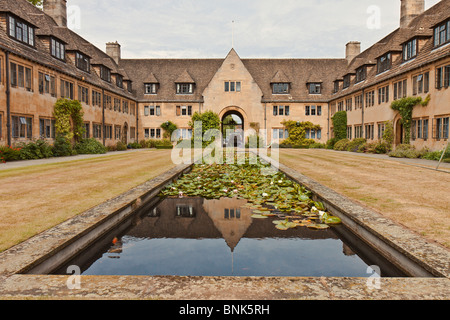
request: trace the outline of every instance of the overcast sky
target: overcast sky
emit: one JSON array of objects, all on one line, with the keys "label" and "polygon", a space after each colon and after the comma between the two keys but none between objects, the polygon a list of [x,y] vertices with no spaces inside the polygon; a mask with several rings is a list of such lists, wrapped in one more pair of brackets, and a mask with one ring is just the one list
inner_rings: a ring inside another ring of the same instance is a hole
[{"label": "overcast sky", "polygon": [[[400,13],[400,0],[224,0],[68,0],[68,6],[79,10],[79,16],[69,9],[69,23],[76,32],[104,51],[106,42],[117,41],[122,45],[122,58],[224,58],[232,46],[233,22],[234,20],[234,47],[241,58],[343,58],[345,54],[345,44],[350,41],[360,41],[363,51],[399,27]],[[426,0],[426,10],[435,4],[440,0]]]}]

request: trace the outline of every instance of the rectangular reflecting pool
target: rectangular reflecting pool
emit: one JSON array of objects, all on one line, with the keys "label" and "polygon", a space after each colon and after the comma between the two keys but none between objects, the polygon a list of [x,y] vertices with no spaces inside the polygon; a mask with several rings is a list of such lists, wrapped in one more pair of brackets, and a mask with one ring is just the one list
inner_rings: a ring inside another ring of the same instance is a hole
[{"label": "rectangular reflecting pool", "polygon": [[135,214],[127,227],[108,234],[94,246],[83,252],[58,270],[53,274],[66,274],[67,266],[76,265],[80,267],[83,275],[118,275],[227,276],[351,277],[368,277],[374,274],[369,266],[376,265],[381,269],[380,277],[405,277],[405,275],[350,232],[341,224],[325,230],[314,230],[307,227],[299,227],[286,230],[278,230],[272,222],[280,217],[257,219],[252,217],[252,210],[246,206],[247,200],[234,198],[224,198],[216,200],[209,200],[202,198],[165,198],[155,205]]}]

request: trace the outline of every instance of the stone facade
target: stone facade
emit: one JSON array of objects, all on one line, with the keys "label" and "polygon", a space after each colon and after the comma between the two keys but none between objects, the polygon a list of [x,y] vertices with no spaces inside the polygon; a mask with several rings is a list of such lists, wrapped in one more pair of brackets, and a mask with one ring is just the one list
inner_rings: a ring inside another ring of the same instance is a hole
[{"label": "stone facade", "polygon": [[[44,134],[46,139],[52,140],[53,105],[63,94],[61,88],[68,82],[74,87],[71,98],[83,100],[84,118],[91,137],[97,138],[106,145],[148,139],[163,139],[162,123],[172,120],[182,131],[181,136],[189,137],[191,133],[189,123],[194,112],[215,111],[222,119],[231,114],[242,121],[238,128],[267,131],[267,143],[287,137],[282,122],[286,120],[309,121],[321,127],[320,131],[308,132],[308,137],[322,143],[333,137],[331,118],[336,111],[348,111],[348,139],[363,137],[370,141],[376,141],[381,138],[387,120],[394,122],[395,144],[402,143],[402,127],[399,114],[390,108],[392,101],[407,96],[431,97],[428,107],[414,107],[412,144],[418,147],[427,147],[434,150],[442,149],[448,142],[449,128],[450,26],[450,1],[444,0],[424,12],[424,1],[401,0],[400,27],[362,53],[360,42],[352,41],[346,45],[345,57],[341,59],[242,59],[233,48],[224,59],[122,59],[120,43],[107,42],[105,53],[68,29],[64,21],[66,0],[44,0],[44,13],[24,0],[0,0],[0,144],[13,144],[38,138],[50,127],[50,134]],[[28,24],[34,31],[32,44],[25,44],[10,32],[11,17]],[[55,57],[52,51],[55,40],[65,46],[64,58]],[[43,77],[45,87],[49,79],[54,79],[54,89],[41,89]],[[86,71],[79,64],[79,54],[90,63]],[[12,83],[14,77],[19,77],[23,83]]]}]

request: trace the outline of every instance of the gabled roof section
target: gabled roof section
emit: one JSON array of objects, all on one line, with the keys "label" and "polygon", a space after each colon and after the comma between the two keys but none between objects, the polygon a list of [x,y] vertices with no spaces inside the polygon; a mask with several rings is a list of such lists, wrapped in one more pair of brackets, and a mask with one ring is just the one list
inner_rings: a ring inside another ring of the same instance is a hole
[{"label": "gabled roof section", "polygon": [[159,84],[159,82],[153,73],[152,71],[149,76],[146,79],[145,77],[144,83],[155,84]]},{"label": "gabled roof section", "polygon": [[289,79],[283,71],[279,70],[274,76],[271,81],[271,83],[291,83],[290,79]]},{"label": "gabled roof section", "polygon": [[175,81],[175,83],[195,83],[195,82],[191,76],[186,69],[179,75],[179,76]]}]

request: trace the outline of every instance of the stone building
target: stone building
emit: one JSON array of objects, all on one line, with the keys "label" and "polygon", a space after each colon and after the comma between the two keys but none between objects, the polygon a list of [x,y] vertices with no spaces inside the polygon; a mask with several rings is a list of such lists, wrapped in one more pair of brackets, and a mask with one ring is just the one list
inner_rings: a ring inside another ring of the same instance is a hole
[{"label": "stone building", "polygon": [[43,137],[50,140],[54,137],[52,110],[57,98],[65,97],[82,101],[88,135],[108,144],[146,139],[163,139],[162,124],[170,120],[180,128],[180,137],[189,138],[192,133],[189,123],[194,112],[215,111],[222,120],[231,115],[238,127],[244,129],[266,130],[268,143],[275,139],[283,140],[288,135],[282,124],[283,120],[308,121],[320,126],[321,130],[307,131],[307,137],[323,143],[334,136],[331,118],[336,111],[345,110],[348,114],[348,137],[352,139],[362,137],[375,141],[381,137],[387,120],[393,121],[397,145],[401,143],[403,130],[398,112],[390,108],[391,101],[407,96],[431,96],[427,107],[415,107],[413,113],[412,144],[441,150],[448,142],[450,107],[450,0],[443,0],[428,10],[424,10],[424,0],[401,0],[400,27],[362,53],[359,42],[351,41],[346,46],[346,56],[341,59],[244,59],[233,49],[222,59],[122,59],[120,43],[115,42],[107,43],[105,53],[67,28],[66,0],[45,0],[43,12],[23,0],[0,0],[0,144],[12,144],[32,138]]}]

